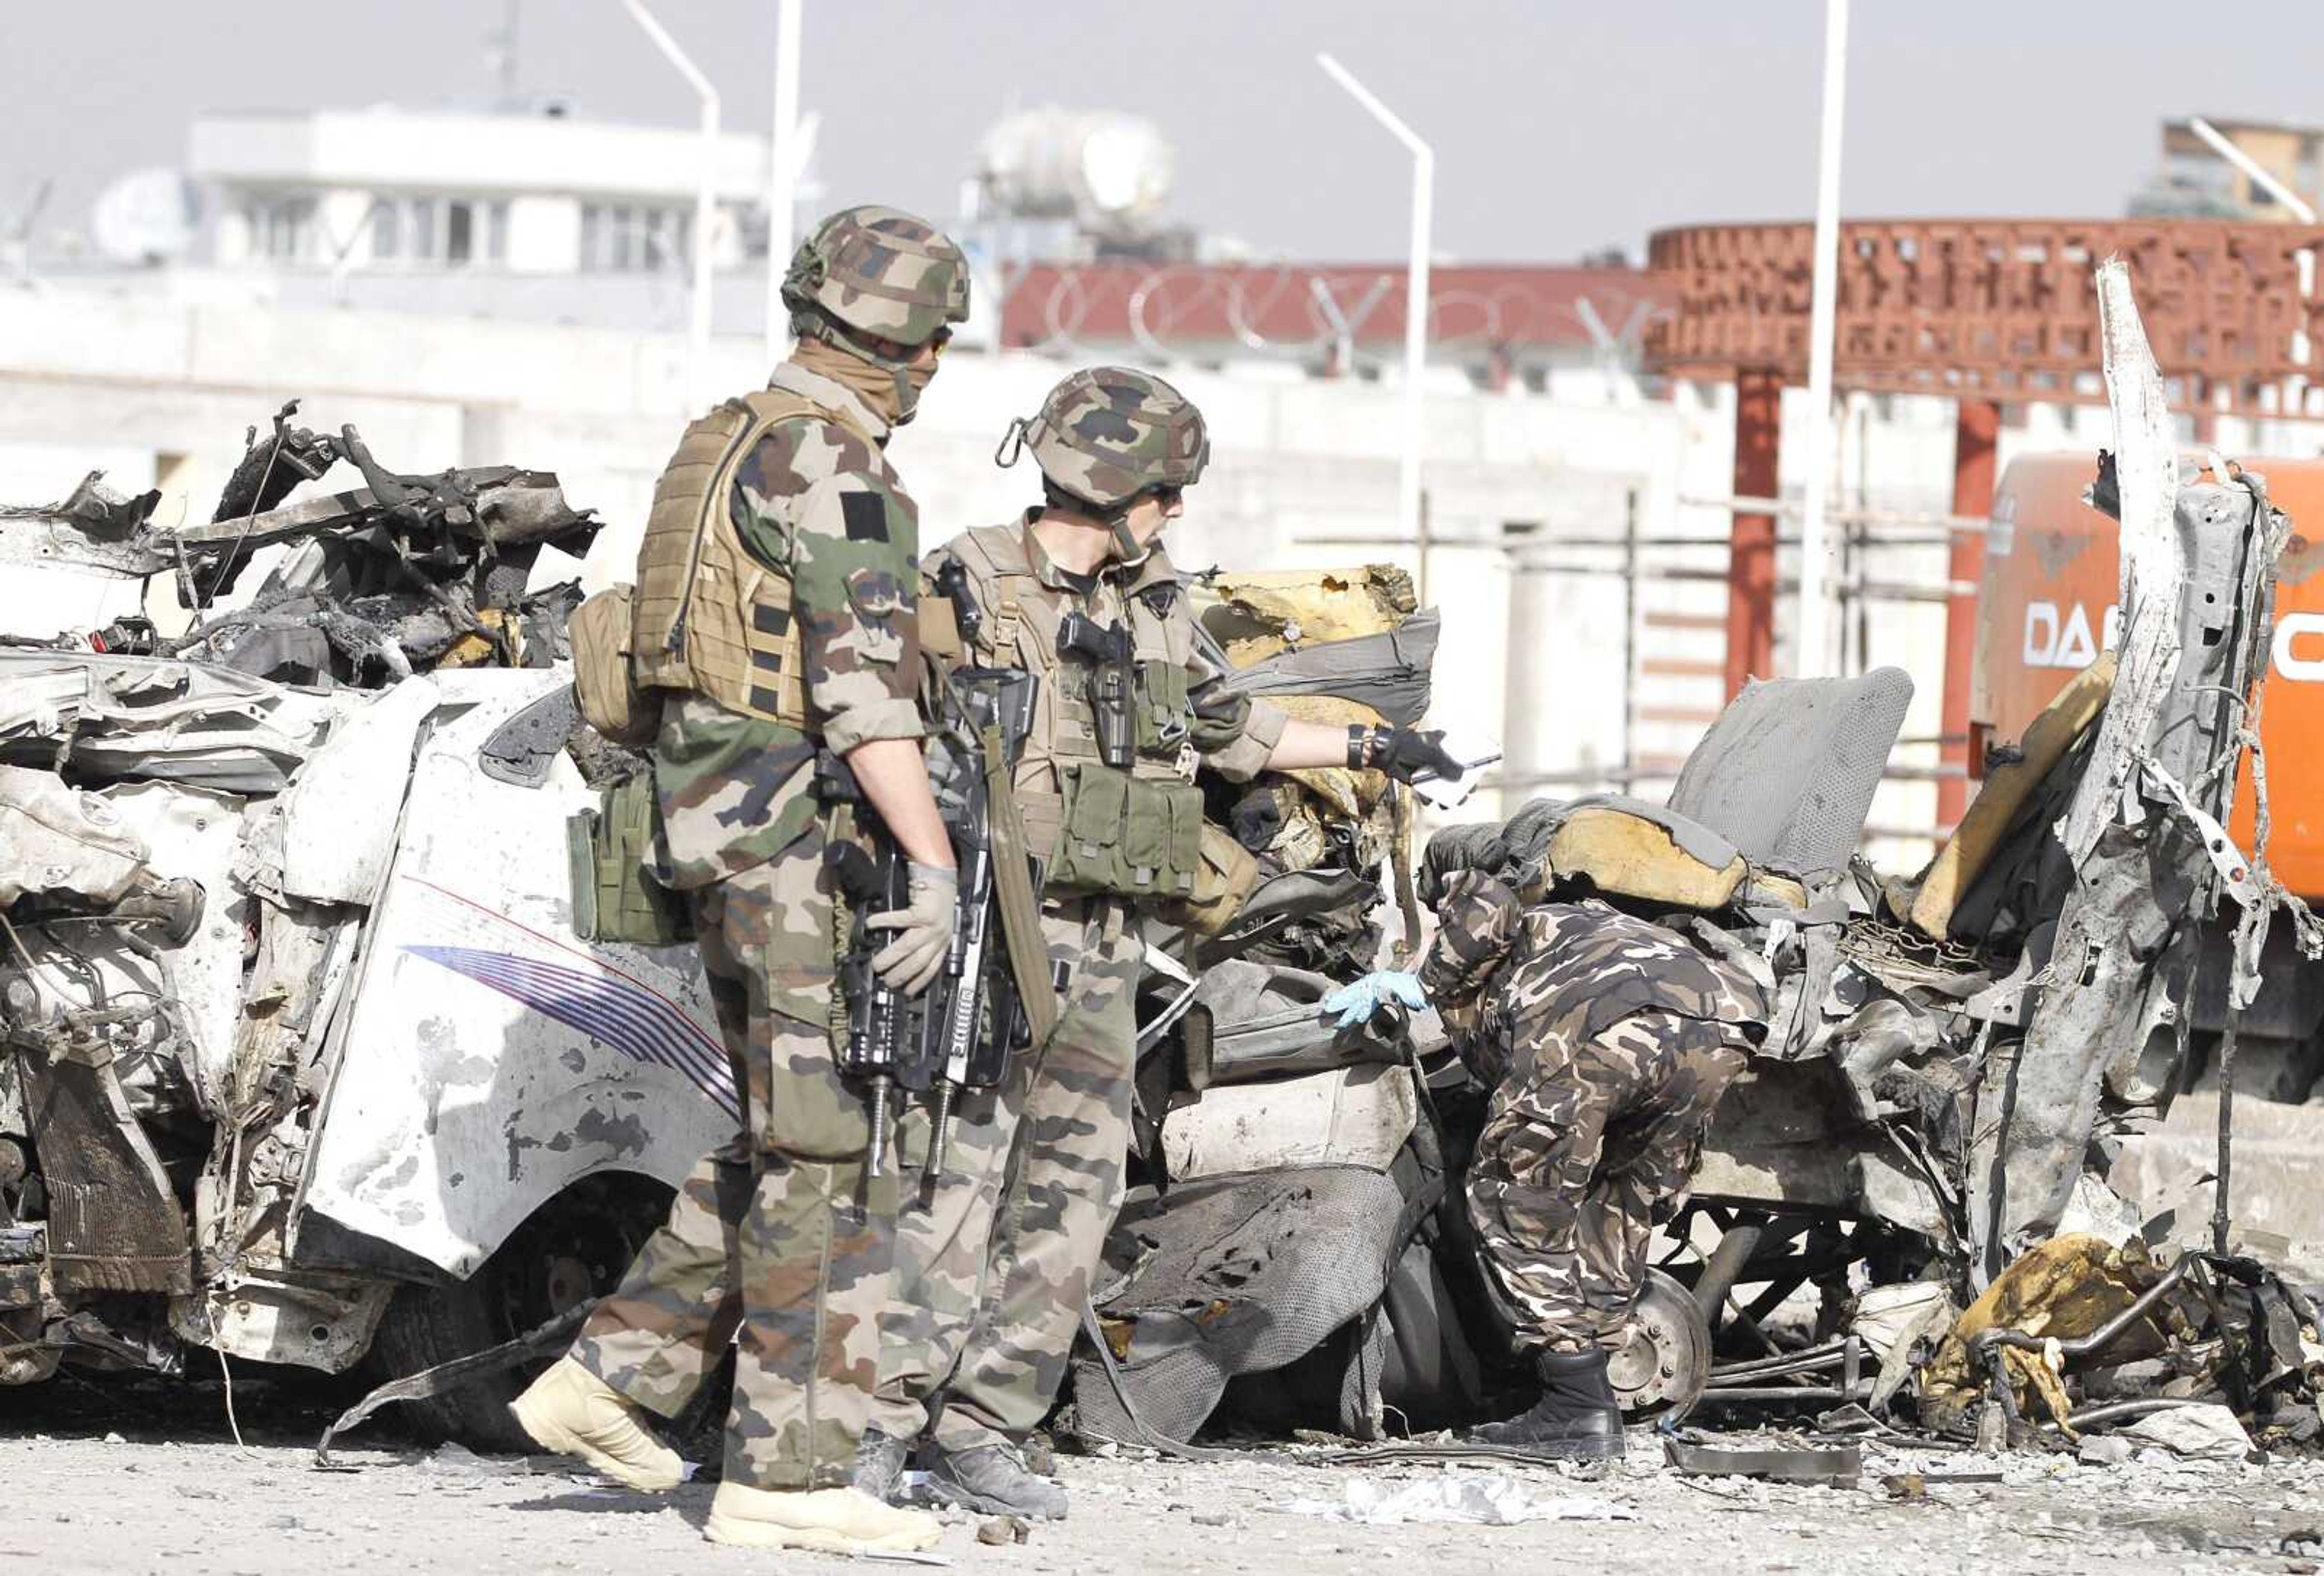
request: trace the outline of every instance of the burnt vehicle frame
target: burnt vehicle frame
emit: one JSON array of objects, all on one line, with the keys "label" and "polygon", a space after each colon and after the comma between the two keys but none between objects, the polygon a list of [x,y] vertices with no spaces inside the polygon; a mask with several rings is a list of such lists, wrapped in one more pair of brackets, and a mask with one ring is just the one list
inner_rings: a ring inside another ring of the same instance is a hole
[{"label": "burnt vehicle frame", "polygon": [[[2181,457],[2121,267],[2101,271],[2118,446],[2097,465],[2091,501],[2124,523],[2123,641],[2038,721],[1932,865],[1911,880],[1884,880],[1852,853],[1910,688],[1898,674],[1859,680],[1753,685],[1692,757],[1669,805],[1538,803],[1488,834],[1479,864],[1539,891],[1559,826],[1609,807],[1702,853],[1740,854],[1739,880],[1711,899],[1600,881],[1588,860],[1545,873],[1581,882],[1758,972],[1776,1000],[1766,1043],[1713,1120],[1704,1164],[1612,1372],[1633,1415],[1674,1417],[1703,1405],[1803,1404],[1875,1427],[1964,1316],[2033,1248],[2083,1231],[2138,1246],[2139,1221],[2104,1183],[2116,1136],[2165,1111],[2185,1076],[2200,937],[2224,910],[2236,924],[2229,1007],[2252,1001],[2272,916],[2312,956],[2324,935],[2266,872],[2262,847],[2247,857],[2222,829],[2240,771],[2264,779],[2254,751],[2274,567],[2290,530],[2259,478],[2213,455]],[[1182,1441],[1220,1407],[1263,1426],[1332,1426],[1360,1438],[1480,1420],[1532,1395],[1478,1288],[1456,1180],[1480,1095],[1420,1033],[1390,1024],[1367,1046],[1310,1018],[1306,1067],[1399,1062],[1412,1081],[1407,1144],[1392,1157],[1343,1153],[1303,1169],[1259,1155],[1252,1174],[1178,1182],[1128,1212],[1112,1244],[1099,1333],[1076,1370],[1076,1424],[1100,1439]],[[2310,1295],[2230,1248],[2231,1094],[2222,1097],[2218,1201],[2209,1246],[2142,1271],[2141,1286],[2165,1276],[2215,1350],[2211,1385],[2262,1424],[2313,1425],[2298,1350],[2259,1332],[2315,1327]],[[1822,733],[1817,762],[1844,759],[1857,789],[1803,783],[1754,747],[1835,705],[1867,714],[1856,740]],[[1986,1372],[1979,1429],[2029,1427],[1990,1330],[1970,1343]],[[1812,857],[1764,820],[1819,796],[1849,802]],[[1806,1286],[1822,1293],[1805,1335],[1771,1334],[1768,1317]],[[2123,1332],[2153,1322],[2114,1317],[2070,1358],[2104,1368]],[[1957,1403],[1921,1395],[1922,1422],[1950,1430],[1970,1425]],[[1374,1196],[1341,1223],[1331,1196],[1367,1186]],[[1205,1093],[1181,1067],[1169,1098],[1194,1104]]]}]

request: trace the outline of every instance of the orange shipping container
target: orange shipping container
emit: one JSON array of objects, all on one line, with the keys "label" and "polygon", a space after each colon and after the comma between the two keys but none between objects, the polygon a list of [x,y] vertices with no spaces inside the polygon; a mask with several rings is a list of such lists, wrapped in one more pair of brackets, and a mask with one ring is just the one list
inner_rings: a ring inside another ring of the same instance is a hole
[{"label": "orange shipping container", "polygon": [[[2085,504],[2081,496],[2095,475],[2094,456],[2076,451],[2022,456],[2010,462],[1997,488],[1981,587],[1971,717],[1994,740],[2013,742],[2068,679],[2114,641],[2118,622],[2117,523]],[[2324,460],[2253,460],[2246,467],[2265,475],[2273,502],[2291,516],[2294,533],[2281,563],[2262,726],[2273,814],[2269,856],[2276,876],[2303,899],[2324,897],[2324,549],[2301,526],[2324,532]],[[2255,829],[2253,792],[2247,762],[2229,827],[2240,848],[2250,849]]]}]

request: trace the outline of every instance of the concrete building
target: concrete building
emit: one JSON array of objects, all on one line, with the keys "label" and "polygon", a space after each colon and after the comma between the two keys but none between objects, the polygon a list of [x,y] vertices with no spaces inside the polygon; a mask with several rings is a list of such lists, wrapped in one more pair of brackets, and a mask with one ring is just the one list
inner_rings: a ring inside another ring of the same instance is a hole
[{"label": "concrete building", "polygon": [[[2295,223],[2298,217],[2241,170],[2222,157],[2183,121],[2166,121],[2162,128],[2160,169],[2128,206],[2132,217],[2230,218]],[[2206,117],[2209,124],[2251,160],[2314,207],[2324,207],[2324,128],[2273,121],[2226,117]]]},{"label": "concrete building", "polygon": [[[696,131],[587,121],[551,103],[532,113],[414,110],[392,106],[283,114],[205,114],[189,127],[187,172],[201,193],[204,219],[192,265],[284,305],[344,306],[653,330],[684,322],[703,142]],[[762,314],[768,138],[728,133],[715,143],[711,253],[724,327],[742,332]]]},{"label": "concrete building", "polygon": [[[1164,366],[1211,419],[1216,459],[1169,545],[1186,568],[1397,562],[1423,575],[1427,600],[1447,611],[1435,718],[1511,740],[1509,805],[1534,792],[1583,792],[1615,784],[1630,757],[1649,764],[1634,787],[1657,795],[1719,699],[1694,670],[1719,655],[1726,511],[1731,472],[1731,388],[1678,384],[1659,398],[1614,378],[1490,391],[1457,375],[1432,386],[1425,406],[1431,549],[1399,538],[1396,500],[1404,405],[1393,381],[1286,375],[1272,364]],[[600,584],[627,575],[658,473],[686,416],[683,336],[612,328],[55,289],[0,290],[0,502],[58,499],[93,467],[125,492],[161,486],[163,521],[208,511],[251,424],[295,396],[309,426],[358,425],[383,462],[403,471],[507,462],[558,472],[570,499],[608,521],[587,565],[545,561],[542,574]],[[1066,364],[1050,355],[954,353],[893,453],[922,505],[925,539],[1008,517],[1036,494],[1029,474],[994,467],[992,447],[1008,416],[1029,413]],[[1861,399],[1848,426],[1841,495],[1898,508],[1941,509],[1950,477],[1951,416],[1948,401]],[[1912,605],[1868,616],[1860,659],[1923,675],[1907,738],[1934,736],[1942,610]],[[2101,442],[2104,412],[2034,408],[2028,426],[2003,432],[2003,451]],[[1906,779],[1884,791],[1874,822],[1909,834],[1934,824],[1929,785]],[[766,373],[755,336],[716,338],[710,373],[719,387],[749,388]],[[59,630],[96,629],[120,608],[97,585],[44,604]],[[1656,552],[1628,597],[1616,541],[1632,520],[1644,534],[1705,542]],[[1900,548],[1868,565],[1873,579],[1942,576],[1941,553]],[[1907,835],[1875,848],[1886,863],[1910,864],[1927,846]],[[1786,447],[1784,477],[1796,486],[1800,456]],[[1468,813],[1493,814],[1504,797],[1486,795]]]},{"label": "concrete building", "polygon": [[[1620,266],[1444,266],[1435,272],[1423,436],[1429,544],[1400,536],[1397,475],[1403,445],[1401,264],[1203,263],[1149,257],[992,267],[978,280],[989,334],[963,339],[894,454],[922,504],[926,539],[1007,517],[1035,494],[1030,475],[995,469],[991,450],[1007,417],[1029,413],[1065,366],[1109,360],[1158,366],[1204,407],[1217,459],[1170,546],[1187,568],[1401,562],[1447,613],[1435,716],[1508,740],[1507,790],[1474,800],[1471,815],[1501,813],[1531,795],[1622,787],[1655,796],[1720,705],[1734,425],[1732,385],[1641,379],[1638,339],[1663,300],[1653,275]],[[696,401],[686,390],[687,252],[700,143],[690,131],[606,125],[564,115],[374,110],[205,116],[192,127],[189,166],[208,194],[201,245],[184,265],[0,286],[0,502],[57,499],[94,467],[124,490],[163,489],[163,521],[208,510],[250,425],[296,396],[310,426],[359,425],[383,463],[406,471],[506,462],[550,470],[609,522],[588,565],[544,565],[596,584],[626,575],[660,465]],[[1876,858],[1907,867],[1927,851],[1944,641],[1941,606],[1858,599],[1840,618],[1847,666],[1902,665],[1921,682],[1895,781],[1875,806]],[[1946,397],[1849,395],[1834,496],[1845,505],[1941,513],[1950,498],[1954,414]],[[765,142],[739,134],[718,144],[715,331],[702,387],[740,390],[763,380]],[[2105,441],[2103,410],[2014,407],[2000,453]],[[1941,548],[1851,544],[1840,583],[1944,585]],[[1805,393],[1788,390],[1779,484],[1800,485]],[[99,627],[108,589],[42,604],[60,631]],[[1775,667],[1787,668],[1789,598],[1782,599]]]}]

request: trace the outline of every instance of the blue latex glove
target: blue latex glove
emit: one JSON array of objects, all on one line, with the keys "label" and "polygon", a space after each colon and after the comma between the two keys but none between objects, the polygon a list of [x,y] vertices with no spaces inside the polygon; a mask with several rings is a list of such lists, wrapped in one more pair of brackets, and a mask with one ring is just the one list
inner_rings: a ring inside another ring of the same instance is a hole
[{"label": "blue latex glove", "polygon": [[1426,1007],[1426,996],[1416,973],[1392,971],[1376,971],[1329,994],[1321,1004],[1324,1012],[1339,1012],[1336,1027],[1342,1028],[1368,1021],[1381,1003],[1391,997],[1415,1010]]}]

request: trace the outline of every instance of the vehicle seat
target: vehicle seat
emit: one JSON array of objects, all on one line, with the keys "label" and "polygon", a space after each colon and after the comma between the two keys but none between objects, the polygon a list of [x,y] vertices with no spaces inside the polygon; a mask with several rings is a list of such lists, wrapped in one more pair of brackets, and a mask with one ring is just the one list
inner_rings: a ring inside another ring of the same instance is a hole
[{"label": "vehicle seat", "polygon": [[1810,882],[1845,869],[1861,840],[1864,825],[1914,692],[1912,678],[1900,668],[1882,667],[1858,677],[1762,681],[1750,684],[1728,706],[1690,754],[1670,795],[1668,808],[1726,836],[1753,867]]},{"label": "vehicle seat", "polygon": [[1687,758],[1665,806],[1617,796],[1596,796],[1561,806],[1545,850],[1541,877],[1581,877],[1610,894],[1707,910],[1724,907],[1741,893],[1803,906],[1804,882],[1843,870],[1853,853],[1913,694],[1912,679],[1900,669],[1886,667],[1857,678],[1753,682],[1726,708]]}]

